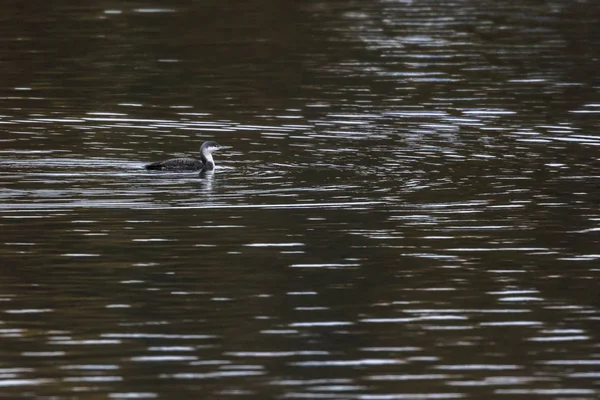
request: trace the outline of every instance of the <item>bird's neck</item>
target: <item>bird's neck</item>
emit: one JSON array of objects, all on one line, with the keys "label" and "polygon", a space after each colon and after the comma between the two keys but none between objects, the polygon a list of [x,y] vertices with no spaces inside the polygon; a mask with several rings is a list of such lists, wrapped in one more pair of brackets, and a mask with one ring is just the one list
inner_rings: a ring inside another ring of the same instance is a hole
[{"label": "bird's neck", "polygon": [[213,169],[215,165],[214,160],[211,153],[207,151],[203,151],[201,154],[201,159],[203,163],[205,168],[209,169]]}]

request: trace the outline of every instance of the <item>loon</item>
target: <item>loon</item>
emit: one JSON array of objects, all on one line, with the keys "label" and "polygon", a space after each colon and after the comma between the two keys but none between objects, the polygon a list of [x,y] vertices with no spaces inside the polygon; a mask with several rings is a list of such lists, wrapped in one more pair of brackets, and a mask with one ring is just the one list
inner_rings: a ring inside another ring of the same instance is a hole
[{"label": "loon", "polygon": [[199,160],[192,158],[176,158],[163,161],[155,162],[145,165],[146,170],[176,171],[202,171],[213,170],[216,165],[212,156],[212,152],[221,149],[226,148],[226,146],[221,146],[213,141],[206,141],[201,145],[200,152],[201,158]]}]

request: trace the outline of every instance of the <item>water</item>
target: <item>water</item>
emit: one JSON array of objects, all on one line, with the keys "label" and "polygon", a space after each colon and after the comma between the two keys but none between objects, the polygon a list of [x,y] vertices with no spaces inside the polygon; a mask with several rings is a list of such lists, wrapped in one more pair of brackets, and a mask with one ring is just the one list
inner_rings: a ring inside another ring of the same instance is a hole
[{"label": "water", "polygon": [[[598,277],[600,253],[598,94],[598,7],[593,1],[510,4],[502,2],[261,2],[246,4],[230,2],[188,2],[177,6],[138,2],[136,6],[39,4],[34,7],[3,5],[0,110],[0,395],[7,398],[184,398],[400,399],[507,398],[596,399],[600,385]],[[234,148],[216,154],[214,174],[145,172],[144,163],[195,153],[208,138]]]}]

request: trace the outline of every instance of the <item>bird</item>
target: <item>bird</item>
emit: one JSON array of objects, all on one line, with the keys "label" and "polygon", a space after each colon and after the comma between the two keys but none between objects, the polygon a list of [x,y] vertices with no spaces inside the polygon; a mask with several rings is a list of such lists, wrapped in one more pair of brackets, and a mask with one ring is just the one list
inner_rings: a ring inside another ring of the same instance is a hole
[{"label": "bird", "polygon": [[215,169],[215,163],[212,154],[212,152],[222,149],[227,148],[226,146],[221,146],[217,143],[213,141],[205,141],[200,148],[200,160],[192,158],[176,158],[155,162],[145,165],[145,169],[150,170],[171,171],[175,172],[184,171],[209,171]]}]

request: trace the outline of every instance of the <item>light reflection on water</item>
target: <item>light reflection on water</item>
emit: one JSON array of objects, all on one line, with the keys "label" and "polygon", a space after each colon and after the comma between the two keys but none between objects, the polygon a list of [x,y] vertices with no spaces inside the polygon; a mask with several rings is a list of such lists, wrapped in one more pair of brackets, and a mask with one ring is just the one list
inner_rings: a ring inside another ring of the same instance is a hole
[{"label": "light reflection on water", "polygon": [[[16,153],[4,159],[3,179],[10,189],[2,193],[3,226],[11,231],[2,257],[30,277],[5,274],[6,290],[2,338],[16,344],[10,357],[25,368],[4,373],[3,385],[13,389],[43,387],[39,393],[61,393],[60,385],[74,385],[71,390],[96,391],[110,390],[118,396],[154,397],[155,383],[208,382],[219,395],[253,396],[260,392],[291,398],[464,398],[470,393],[500,396],[528,395],[595,396],[590,387],[597,376],[590,371],[598,360],[563,358],[565,349],[587,348],[594,343],[594,330],[585,327],[598,316],[592,297],[555,288],[562,279],[584,286],[599,272],[590,265],[560,267],[560,261],[594,261],[594,253],[576,253],[576,244],[557,237],[566,235],[584,238],[592,233],[598,217],[583,193],[577,197],[587,229],[562,223],[561,217],[543,210],[571,208],[573,200],[548,190],[547,184],[573,178],[588,182],[584,175],[570,176],[572,169],[586,169],[585,164],[556,169],[545,182],[526,178],[528,162],[502,163],[498,169],[477,161],[502,159],[505,144],[481,157],[445,143],[404,146],[401,139],[386,138],[391,144],[363,146],[349,135],[340,150],[317,136],[318,145],[290,138],[303,152],[295,163],[246,163],[244,150],[220,155],[220,167],[212,174],[157,174],[144,171],[142,161],[114,153],[117,158],[48,157],[44,154]],[[127,393],[108,385],[122,384],[126,389],[132,376],[142,381],[142,391]],[[41,315],[48,324],[32,347],[28,342]],[[461,169],[464,162],[474,170],[445,177],[441,169]],[[95,364],[71,364],[72,353],[82,353]],[[383,161],[365,168],[359,154]],[[288,153],[281,150],[264,154],[283,161]],[[310,165],[311,156],[330,163]],[[518,352],[538,353],[525,360]],[[58,371],[43,366],[50,359]],[[557,368],[567,365],[569,370],[557,375]],[[460,158],[448,158],[456,151],[462,151]],[[27,295],[15,290],[30,286]],[[563,388],[546,389],[549,383]]]},{"label": "light reflection on water", "polygon": [[[429,399],[538,397],[592,399],[598,395],[597,318],[598,149],[595,62],[589,49],[597,48],[597,39],[584,33],[596,26],[591,2],[520,5],[420,2],[311,3],[294,10],[270,3],[270,14],[249,4],[234,14],[224,1],[210,10],[200,4],[179,9],[139,4],[134,8],[61,8],[61,25],[42,8],[30,24],[52,21],[62,35],[41,36],[14,24],[8,7],[3,18],[5,70],[23,71],[23,58],[40,67],[29,82],[16,72],[2,78],[9,83],[1,94],[0,213],[2,273],[0,277],[0,387],[7,396],[69,398],[89,395],[116,398],[226,397],[338,399]],[[145,172],[143,164],[170,156],[193,155],[207,138],[233,148],[216,155],[217,169],[210,174]],[[63,40],[86,43],[79,57],[54,55],[48,48],[65,48]],[[177,34],[158,31],[158,20],[174,25]]]}]

